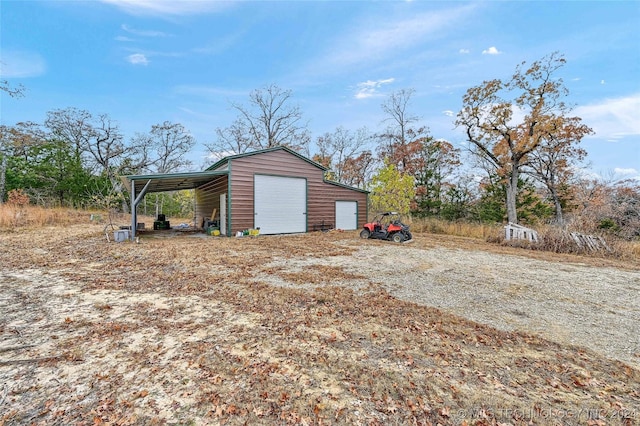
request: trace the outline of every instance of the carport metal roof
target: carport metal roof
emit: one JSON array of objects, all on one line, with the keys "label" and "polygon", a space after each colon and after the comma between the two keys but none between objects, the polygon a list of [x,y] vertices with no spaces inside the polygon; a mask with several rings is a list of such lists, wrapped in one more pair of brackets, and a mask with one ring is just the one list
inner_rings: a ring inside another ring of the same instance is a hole
[{"label": "carport metal roof", "polygon": [[147,186],[145,193],[173,191],[188,189],[194,189],[218,176],[228,175],[227,169],[222,171],[212,171],[192,172],[163,174],[137,175],[121,176],[121,181],[130,193],[132,188],[131,183],[135,183],[135,190],[136,194],[131,194],[137,196],[141,191],[143,186]]}]

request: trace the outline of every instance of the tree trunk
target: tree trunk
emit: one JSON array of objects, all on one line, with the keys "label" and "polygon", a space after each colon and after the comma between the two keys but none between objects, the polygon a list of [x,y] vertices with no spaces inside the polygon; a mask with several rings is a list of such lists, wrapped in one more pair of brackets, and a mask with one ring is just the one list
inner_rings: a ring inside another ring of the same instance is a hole
[{"label": "tree trunk", "polygon": [[[123,185],[115,175],[109,174],[108,178],[111,184],[111,190],[110,195],[119,194],[123,194],[125,189]],[[127,197],[122,197],[121,203],[120,207],[123,213],[128,214],[130,213],[129,206],[127,201]],[[116,207],[109,205],[108,208],[110,209]]]},{"label": "tree trunk", "polygon": [[7,159],[7,155],[2,155],[2,161],[0,167],[0,204],[3,204],[5,196],[6,184],[6,179]]},{"label": "tree trunk", "polygon": [[562,207],[557,191],[554,186],[550,186],[549,189],[554,203],[555,209],[555,220],[558,225],[564,225],[564,223]]},{"label": "tree trunk", "polygon": [[519,173],[518,167],[514,165],[508,181],[507,180],[506,195],[506,202],[508,222],[516,224],[518,223],[517,214],[517,210],[516,205],[518,189],[518,177]]}]

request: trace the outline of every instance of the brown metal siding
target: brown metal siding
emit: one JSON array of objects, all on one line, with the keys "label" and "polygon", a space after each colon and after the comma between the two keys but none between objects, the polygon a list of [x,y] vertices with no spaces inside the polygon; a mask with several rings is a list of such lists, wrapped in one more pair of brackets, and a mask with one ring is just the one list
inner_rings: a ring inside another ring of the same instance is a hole
[{"label": "brown metal siding", "polygon": [[321,224],[323,220],[328,224],[334,227],[336,223],[335,210],[335,201],[356,201],[358,212],[358,227],[362,227],[367,219],[367,194],[321,181],[322,182],[314,182],[314,186],[310,185],[309,209],[313,211],[310,213],[309,230],[313,230],[315,225]]},{"label": "brown metal siding", "polygon": [[367,195],[363,193],[323,182],[323,170],[283,150],[277,150],[239,158],[230,161],[231,197],[231,229],[232,235],[237,231],[254,227],[254,174],[262,174],[291,177],[306,178],[307,182],[307,229],[311,231],[324,220],[326,224],[335,225],[335,200],[358,201],[358,227],[366,222],[366,210]]},{"label": "brown metal siding", "polygon": [[196,209],[195,214],[197,226],[201,227],[205,218],[216,219],[210,217],[214,207],[217,211],[216,216],[219,217],[221,211],[220,204],[220,194],[226,193],[228,190],[228,180],[227,176],[221,176],[199,187],[195,190],[196,204]]},{"label": "brown metal siding", "polygon": [[254,174],[261,174],[292,177],[298,177],[307,178],[307,186],[311,180],[322,180],[322,170],[283,150],[277,150],[231,160],[231,202],[232,232],[254,227]]}]

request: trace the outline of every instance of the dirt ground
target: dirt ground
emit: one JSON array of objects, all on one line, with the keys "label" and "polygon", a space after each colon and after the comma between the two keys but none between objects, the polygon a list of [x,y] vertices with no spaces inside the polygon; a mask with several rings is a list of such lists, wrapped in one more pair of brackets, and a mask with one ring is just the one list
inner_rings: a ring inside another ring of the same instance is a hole
[{"label": "dirt ground", "polygon": [[100,225],[84,224],[63,228],[0,231],[0,425],[45,424],[589,424],[640,424],[640,264],[575,256],[563,256],[492,245],[481,241],[423,234],[407,245],[361,240],[352,232],[248,238],[216,238],[185,232],[143,233],[138,244],[106,242]]}]

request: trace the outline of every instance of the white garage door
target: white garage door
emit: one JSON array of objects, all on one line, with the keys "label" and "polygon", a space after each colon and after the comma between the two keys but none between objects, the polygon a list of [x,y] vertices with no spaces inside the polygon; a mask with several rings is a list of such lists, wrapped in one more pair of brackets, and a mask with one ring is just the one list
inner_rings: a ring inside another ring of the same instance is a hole
[{"label": "white garage door", "polygon": [[358,228],[357,221],[357,201],[336,201],[336,222],[335,229],[354,230]]},{"label": "white garage door", "polygon": [[274,234],[306,232],[307,225],[306,208],[306,179],[263,175],[254,175],[254,211],[255,217],[254,226],[260,229],[260,234]]}]

